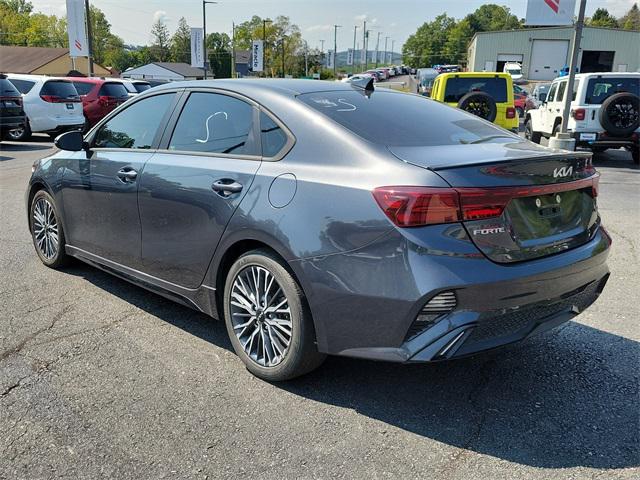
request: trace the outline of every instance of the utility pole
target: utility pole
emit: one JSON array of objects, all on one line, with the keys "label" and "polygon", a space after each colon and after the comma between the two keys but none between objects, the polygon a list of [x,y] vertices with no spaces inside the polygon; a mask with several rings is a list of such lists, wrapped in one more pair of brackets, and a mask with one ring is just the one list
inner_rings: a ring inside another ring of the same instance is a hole
[{"label": "utility pole", "polygon": [[337,29],[342,27],[339,25],[334,25],[334,43],[333,62],[334,78],[338,77],[337,76]]},{"label": "utility pole", "polygon": [[321,39],[320,41],[321,45],[321,52],[320,59],[321,67],[324,67],[324,44],[325,40]]},{"label": "utility pole", "polygon": [[395,40],[392,40],[391,47],[391,58],[389,62],[389,64],[393,64],[393,58],[394,50]]},{"label": "utility pole", "polygon": [[234,78],[236,75],[235,65],[236,61],[235,48],[235,22],[232,22],[232,49],[231,68],[231,78]]},{"label": "utility pole", "polygon": [[285,78],[285,45],[286,37],[283,36],[281,41],[282,51],[282,78]]},{"label": "utility pole", "polygon": [[304,40],[305,50],[304,49],[305,68],[305,76],[308,77],[308,45],[306,40]]},{"label": "utility pole", "polygon": [[263,19],[263,29],[262,33],[263,33],[262,37],[263,41],[263,74],[266,78],[267,74],[266,72],[267,72],[266,68],[267,64],[267,50],[266,29],[266,24],[268,23],[272,23],[272,21],[268,19]]},{"label": "utility pole", "polygon": [[202,2],[203,16],[203,41],[204,63],[204,79],[207,80],[208,62],[207,46],[206,23],[206,4],[216,4],[219,2],[215,1],[203,0]]},{"label": "utility pole", "polygon": [[381,32],[378,32],[377,37],[376,47],[375,62],[375,68],[377,68],[378,67],[379,51],[380,38]]},{"label": "utility pole", "polygon": [[90,11],[89,2],[88,0],[85,0],[85,7],[86,25],[88,45],[88,58],[87,56],[88,64],[88,76],[92,77],[94,72],[93,63],[93,51],[92,32]]},{"label": "utility pole", "polygon": [[391,38],[388,36],[386,36],[385,39],[384,55],[384,59],[383,63],[386,65],[387,64],[388,50],[387,51],[388,40]]},{"label": "utility pole", "polygon": [[363,54],[361,57],[361,64],[364,66],[363,71],[367,71],[366,64],[367,60],[366,41],[367,36],[366,23],[366,19],[363,23]]},{"label": "utility pole", "polygon": [[354,30],[353,49],[353,53],[352,70],[351,74],[355,73],[356,59],[356,42],[357,32],[358,26],[354,26]]},{"label": "utility pole", "polygon": [[365,50],[364,48],[365,56],[365,71],[368,70],[368,54],[369,40],[370,34],[373,30],[366,30],[365,33]]}]

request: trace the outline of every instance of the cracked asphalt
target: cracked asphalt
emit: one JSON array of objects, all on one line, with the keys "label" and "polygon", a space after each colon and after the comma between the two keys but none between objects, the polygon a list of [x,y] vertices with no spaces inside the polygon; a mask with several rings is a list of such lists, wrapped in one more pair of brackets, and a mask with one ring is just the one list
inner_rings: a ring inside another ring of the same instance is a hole
[{"label": "cracked asphalt", "polygon": [[287,478],[572,479],[636,479],[640,477],[639,319],[640,171],[632,165],[628,154],[619,150],[594,157],[602,174],[600,210],[614,241],[610,258],[611,278],[602,296],[588,311],[561,328],[491,354],[449,363],[403,366],[332,357],[314,374],[285,384],[272,385],[251,377],[231,350],[223,324],[78,262],[61,272],[45,268],[34,253],[26,223],[23,196],[32,161],[52,151],[46,136],[26,144],[3,142],[0,155],[0,479],[143,479]]}]

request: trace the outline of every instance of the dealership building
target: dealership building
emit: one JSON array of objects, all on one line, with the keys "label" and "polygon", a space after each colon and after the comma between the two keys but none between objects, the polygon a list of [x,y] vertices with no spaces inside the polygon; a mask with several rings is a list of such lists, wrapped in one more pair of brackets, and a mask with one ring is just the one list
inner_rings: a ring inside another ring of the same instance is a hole
[{"label": "dealership building", "polygon": [[[502,71],[505,62],[516,62],[521,63],[524,77],[530,80],[551,80],[557,77],[560,70],[570,62],[570,46],[574,27],[544,27],[504,31],[482,32],[476,33],[469,44],[467,66],[469,71]],[[633,72],[640,71],[640,32],[605,28],[584,27],[578,61],[579,71],[584,73],[613,71],[618,72],[626,71]]]}]

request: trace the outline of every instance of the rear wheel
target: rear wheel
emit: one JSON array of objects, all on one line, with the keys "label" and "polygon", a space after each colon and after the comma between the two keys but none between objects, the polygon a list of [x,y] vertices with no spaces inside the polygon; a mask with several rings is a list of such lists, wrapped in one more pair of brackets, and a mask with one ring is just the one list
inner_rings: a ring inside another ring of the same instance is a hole
[{"label": "rear wheel", "polygon": [[541,133],[539,132],[534,132],[533,129],[531,120],[530,118],[526,120],[525,127],[525,138],[535,143],[539,144],[541,140]]},{"label": "rear wheel", "polygon": [[6,136],[7,139],[13,141],[25,141],[29,140],[32,134],[28,122],[21,127],[7,131]]},{"label": "rear wheel", "polygon": [[460,99],[457,106],[461,109],[473,114],[488,121],[492,122],[496,119],[497,111],[496,101],[488,94],[484,92],[469,92]]},{"label": "rear wheel", "polygon": [[302,289],[282,261],[267,250],[254,250],[240,257],[229,270],[224,288],[224,313],[227,330],[236,353],[254,375],[269,381],[283,381],[305,374],[321,364],[325,356],[317,351],[313,323]]},{"label": "rear wheel", "polygon": [[50,268],[59,268],[66,264],[69,258],[65,251],[65,238],[62,226],[53,198],[44,190],[40,190],[33,197],[30,207],[30,225],[33,242],[36,252],[43,263]]}]

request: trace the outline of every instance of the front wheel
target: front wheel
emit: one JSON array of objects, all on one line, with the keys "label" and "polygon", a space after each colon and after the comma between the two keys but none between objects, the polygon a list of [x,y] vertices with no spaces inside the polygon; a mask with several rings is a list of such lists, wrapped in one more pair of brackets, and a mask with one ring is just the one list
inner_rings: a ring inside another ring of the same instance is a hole
[{"label": "front wheel", "polygon": [[525,127],[525,138],[535,143],[540,144],[541,140],[541,134],[542,133],[533,131],[532,123],[530,118],[526,120]]},{"label": "front wheel", "polygon": [[35,250],[43,264],[51,268],[59,268],[66,264],[69,258],[65,251],[65,237],[61,222],[53,198],[44,190],[40,190],[33,197],[30,207],[30,227]]},{"label": "front wheel", "polygon": [[226,327],[235,351],[253,374],[267,381],[282,381],[291,379],[309,372],[321,364],[325,356],[317,351],[313,322],[302,289],[281,260],[269,251],[256,250],[247,253],[236,260],[228,272],[224,290],[224,314]]}]

